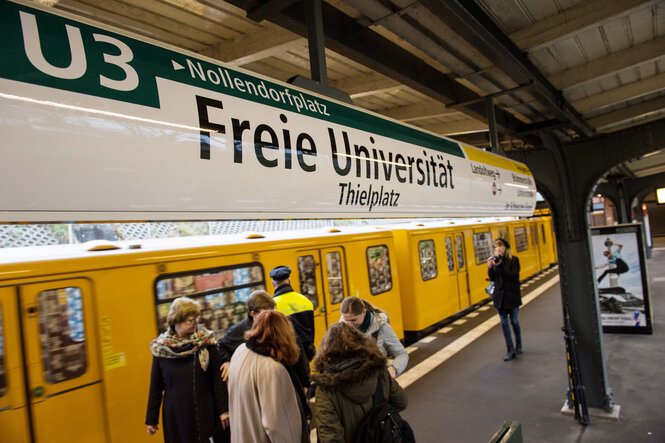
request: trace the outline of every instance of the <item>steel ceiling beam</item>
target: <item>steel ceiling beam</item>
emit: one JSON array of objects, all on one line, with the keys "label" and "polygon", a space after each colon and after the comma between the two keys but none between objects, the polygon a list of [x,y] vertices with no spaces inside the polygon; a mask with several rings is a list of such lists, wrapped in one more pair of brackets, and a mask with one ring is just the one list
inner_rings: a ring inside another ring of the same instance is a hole
[{"label": "steel ceiling beam", "polygon": [[[322,3],[322,14],[326,47],[381,74],[445,104],[469,102],[458,110],[480,121],[487,123],[486,107],[482,97],[420,59],[372,30],[363,26],[353,19],[327,3]],[[306,37],[307,31],[305,13],[302,3],[298,2],[272,15],[268,20],[299,35]],[[499,131],[510,135],[519,133],[525,124],[508,112],[496,109],[496,121]],[[259,7],[263,2],[252,0],[227,0],[227,2],[247,11]],[[530,137],[527,142],[531,144],[539,144],[538,138]]]},{"label": "steel ceiling beam", "polygon": [[595,132],[575,109],[565,100],[563,96],[531,62],[528,58],[496,24],[474,0],[421,0],[422,4],[426,7],[443,22],[479,50],[499,68],[508,75],[515,79],[519,84],[534,83],[532,92],[536,98],[550,109],[557,118],[565,122],[569,122],[571,128],[581,136],[587,137],[592,136]]}]

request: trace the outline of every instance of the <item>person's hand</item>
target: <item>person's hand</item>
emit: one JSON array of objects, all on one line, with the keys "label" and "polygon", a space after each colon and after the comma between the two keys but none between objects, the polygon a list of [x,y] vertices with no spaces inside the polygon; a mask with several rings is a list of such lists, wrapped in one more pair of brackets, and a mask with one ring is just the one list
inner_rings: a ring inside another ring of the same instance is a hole
[{"label": "person's hand", "polygon": [[222,427],[222,429],[227,429],[229,426],[229,414],[230,413],[226,412],[219,415]]},{"label": "person's hand", "polygon": [[228,372],[230,364],[230,362],[224,362],[221,366],[220,368],[221,378],[223,382],[226,382],[228,378]]},{"label": "person's hand", "polygon": [[392,366],[388,366],[388,371],[390,375],[393,379],[396,377],[396,371],[395,367],[391,365]]},{"label": "person's hand", "polygon": [[147,433],[150,435],[152,435],[156,433],[158,429],[158,427],[157,425],[153,426],[151,425],[147,425]]}]

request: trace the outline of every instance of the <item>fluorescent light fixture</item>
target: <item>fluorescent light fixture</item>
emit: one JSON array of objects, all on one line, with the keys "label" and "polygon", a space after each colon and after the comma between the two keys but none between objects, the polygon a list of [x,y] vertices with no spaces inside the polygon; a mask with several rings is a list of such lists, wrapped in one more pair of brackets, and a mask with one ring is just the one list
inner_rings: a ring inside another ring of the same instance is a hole
[{"label": "fluorescent light fixture", "polygon": [[665,202],[665,187],[661,188],[659,188],[656,190],[657,198],[657,202],[660,204],[664,204]]}]

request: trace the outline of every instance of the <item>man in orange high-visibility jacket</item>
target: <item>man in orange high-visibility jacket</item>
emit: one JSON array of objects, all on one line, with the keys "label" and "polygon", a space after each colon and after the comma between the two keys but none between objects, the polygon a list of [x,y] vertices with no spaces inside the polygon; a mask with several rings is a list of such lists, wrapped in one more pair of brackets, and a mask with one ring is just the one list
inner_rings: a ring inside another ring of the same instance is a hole
[{"label": "man in orange high-visibility jacket", "polygon": [[307,358],[311,361],[315,355],[314,338],[314,321],[313,304],[308,298],[294,291],[291,285],[290,279],[291,269],[286,266],[278,266],[272,270],[269,274],[275,287],[274,299],[276,303],[276,310],[286,315],[291,321],[294,327],[296,334],[302,345]]}]

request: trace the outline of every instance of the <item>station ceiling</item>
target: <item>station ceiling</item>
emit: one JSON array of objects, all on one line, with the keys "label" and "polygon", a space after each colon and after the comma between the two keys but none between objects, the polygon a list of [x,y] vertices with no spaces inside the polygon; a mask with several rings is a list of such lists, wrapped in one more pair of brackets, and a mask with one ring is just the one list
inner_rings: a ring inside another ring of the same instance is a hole
[{"label": "station ceiling", "polygon": [[[564,143],[613,132],[665,117],[665,1],[624,0],[322,0],[327,85],[347,93],[356,106],[480,147],[489,147],[487,103],[492,101],[502,150],[529,149],[540,145],[539,131],[555,132]],[[298,76],[311,78],[304,0],[34,0],[35,2],[182,48],[282,81]],[[615,167],[614,175],[634,178],[665,172],[665,139],[663,148]]]}]

